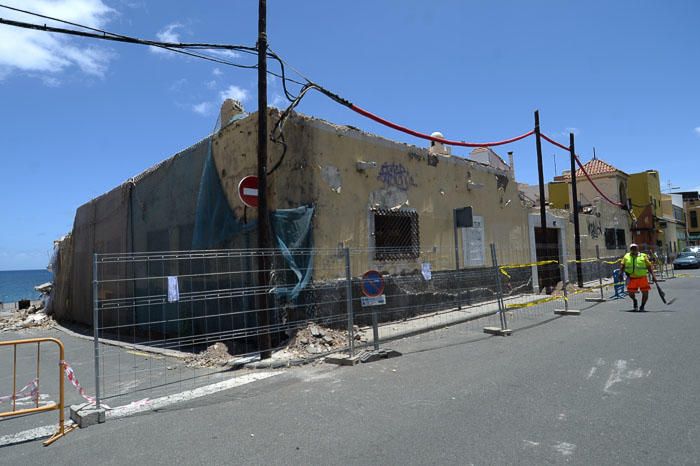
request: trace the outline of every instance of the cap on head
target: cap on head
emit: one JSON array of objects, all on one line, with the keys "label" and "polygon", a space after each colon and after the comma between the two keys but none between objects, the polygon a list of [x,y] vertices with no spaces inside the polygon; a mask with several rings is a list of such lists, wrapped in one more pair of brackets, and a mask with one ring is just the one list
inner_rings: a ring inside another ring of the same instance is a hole
[{"label": "cap on head", "polygon": [[638,245],[635,243],[633,243],[629,245],[630,249],[637,248],[638,250]]}]

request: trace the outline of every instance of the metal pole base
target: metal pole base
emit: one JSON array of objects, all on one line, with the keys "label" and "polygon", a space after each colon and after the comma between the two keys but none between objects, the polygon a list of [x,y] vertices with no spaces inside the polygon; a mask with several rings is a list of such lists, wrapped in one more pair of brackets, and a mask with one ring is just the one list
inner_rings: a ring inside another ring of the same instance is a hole
[{"label": "metal pole base", "polygon": [[499,327],[484,327],[483,331],[488,334],[502,336],[508,336],[512,334],[512,330],[510,329],[503,329]]},{"label": "metal pole base", "polygon": [[78,428],[78,425],[72,425],[67,427],[62,425],[57,432],[53,434],[50,438],[43,442],[43,446],[48,446],[69,433]]},{"label": "metal pole base", "polygon": [[353,356],[348,354],[334,354],[329,356],[325,358],[325,362],[339,365],[352,366],[356,365],[360,363],[360,357],[363,353],[361,353]]},{"label": "metal pole base", "polygon": [[568,309],[555,309],[554,312],[555,315],[559,315],[568,316],[566,315],[576,316],[581,315],[581,311],[580,310]]},{"label": "metal pole base", "polygon": [[608,300],[605,298],[598,298],[588,297],[590,298],[585,298],[585,302],[605,302]]},{"label": "metal pole base", "polygon": [[354,366],[360,363],[367,363],[376,361],[382,359],[387,359],[400,356],[402,355],[399,351],[383,348],[378,350],[368,350],[362,351],[353,356],[346,354],[337,354],[331,355],[325,358],[325,362],[334,364],[350,366]]}]

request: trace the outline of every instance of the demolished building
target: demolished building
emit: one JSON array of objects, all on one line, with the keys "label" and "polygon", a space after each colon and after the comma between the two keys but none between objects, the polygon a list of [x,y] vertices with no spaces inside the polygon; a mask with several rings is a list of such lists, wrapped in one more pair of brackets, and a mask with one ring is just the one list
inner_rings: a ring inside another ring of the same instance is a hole
[{"label": "demolished building", "polygon": [[[295,230],[293,244],[325,251],[352,248],[363,253],[352,256],[352,270],[356,276],[370,269],[389,275],[419,274],[423,263],[429,263],[433,273],[492,266],[487,247],[491,242],[517,250],[517,258],[529,261],[528,205],[520,201],[511,168],[454,156],[439,146],[424,148],[388,140],[347,126],[341,126],[298,114],[291,114],[284,126],[284,144],[270,144],[270,166],[276,166],[269,177],[268,199],[273,227],[280,231]],[[256,174],[257,116],[229,110],[223,121],[230,122],[210,136],[78,208],[72,231],[59,245],[52,303],[56,318],[91,325],[94,317],[93,270],[94,254],[256,248],[256,210],[245,205],[238,196],[238,185],[243,177]],[[297,288],[313,281],[332,280],[321,263],[308,263],[303,268]],[[459,229],[458,260],[456,265],[454,209],[472,206],[473,226]],[[281,112],[269,108],[269,131],[274,131]],[[277,235],[278,246],[287,247]]]}]

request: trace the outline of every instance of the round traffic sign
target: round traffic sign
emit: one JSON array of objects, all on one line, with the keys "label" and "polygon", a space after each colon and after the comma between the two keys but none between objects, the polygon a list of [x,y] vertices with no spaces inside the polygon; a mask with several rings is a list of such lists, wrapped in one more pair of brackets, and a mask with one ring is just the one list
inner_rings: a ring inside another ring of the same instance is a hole
[{"label": "round traffic sign", "polygon": [[239,182],[238,189],[238,193],[241,200],[244,204],[250,207],[254,208],[258,207],[258,176],[246,176]]},{"label": "round traffic sign", "polygon": [[379,296],[383,293],[385,285],[384,279],[378,271],[374,270],[370,270],[363,274],[362,281],[362,291],[365,296],[370,297],[375,297]]}]

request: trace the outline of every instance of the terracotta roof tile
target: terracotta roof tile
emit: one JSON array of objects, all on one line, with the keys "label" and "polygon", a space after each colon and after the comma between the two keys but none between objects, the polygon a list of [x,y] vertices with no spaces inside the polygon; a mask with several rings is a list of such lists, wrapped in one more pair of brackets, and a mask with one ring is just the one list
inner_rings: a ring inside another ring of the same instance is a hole
[{"label": "terracotta roof tile", "polygon": [[[621,172],[622,171],[608,163],[600,159],[593,159],[588,162],[584,164],[585,169],[587,173],[591,176],[601,174]],[[577,178],[581,178],[585,176],[580,167],[576,172]],[[571,174],[567,173],[562,178],[567,180],[571,178]]]}]

